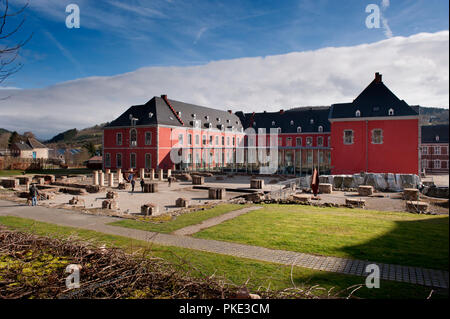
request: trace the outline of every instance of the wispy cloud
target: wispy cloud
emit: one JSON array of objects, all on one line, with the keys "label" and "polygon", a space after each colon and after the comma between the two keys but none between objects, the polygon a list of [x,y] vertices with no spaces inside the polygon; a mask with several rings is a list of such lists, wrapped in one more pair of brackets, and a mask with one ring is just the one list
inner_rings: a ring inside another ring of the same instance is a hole
[{"label": "wispy cloud", "polygon": [[144,103],[154,96],[167,93],[169,98],[221,109],[243,110],[248,112],[266,110],[270,111],[305,105],[328,105],[335,103],[352,101],[373,78],[374,72],[381,72],[385,83],[402,99],[411,104],[448,107],[449,103],[449,31],[435,33],[422,33],[407,37],[395,37],[374,43],[347,47],[330,47],[317,50],[262,57],[217,61],[203,65],[183,67],[149,67],[112,77],[91,77],[67,82],[41,89],[2,90],[3,95],[11,98],[0,102],[0,127],[23,132],[31,130],[41,137],[50,137],[56,133],[75,127],[80,128],[112,120],[118,116],[131,105]]},{"label": "wispy cloud", "polygon": [[387,38],[391,38],[393,37],[393,33],[389,25],[388,20],[385,16],[385,12],[388,8],[390,5],[390,0],[382,0],[381,4],[382,8],[381,16],[381,20],[384,31],[384,33]]}]

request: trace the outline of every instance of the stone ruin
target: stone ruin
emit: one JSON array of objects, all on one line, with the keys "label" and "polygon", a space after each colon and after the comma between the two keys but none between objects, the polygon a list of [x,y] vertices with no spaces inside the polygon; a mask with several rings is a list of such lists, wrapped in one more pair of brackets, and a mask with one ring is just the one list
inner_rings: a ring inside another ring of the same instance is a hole
[{"label": "stone ruin", "polygon": [[148,216],[156,214],[159,212],[158,206],[152,203],[148,203],[141,206],[141,214]]},{"label": "stone ruin", "polygon": [[[362,174],[346,175],[325,175],[319,176],[319,182],[322,184],[331,184],[335,190],[348,190],[357,188],[362,185],[372,186],[374,190],[399,192],[406,188],[418,188],[421,182],[418,175],[410,174],[377,173],[360,173]],[[310,188],[311,176],[300,177],[300,186],[306,188]]]},{"label": "stone ruin", "polygon": [[104,200],[102,203],[102,209],[118,210],[118,205],[117,201],[109,199],[108,200]]},{"label": "stone ruin", "polygon": [[178,198],[176,201],[176,207],[187,208],[188,208],[190,203],[188,202],[190,201],[184,198]]},{"label": "stone ruin", "polygon": [[220,200],[225,199],[226,193],[226,189],[224,188],[209,188],[208,193],[208,197],[209,199],[213,199]]},{"label": "stone ruin", "polygon": [[106,198],[109,199],[117,199],[119,196],[117,192],[109,191],[106,194]]}]

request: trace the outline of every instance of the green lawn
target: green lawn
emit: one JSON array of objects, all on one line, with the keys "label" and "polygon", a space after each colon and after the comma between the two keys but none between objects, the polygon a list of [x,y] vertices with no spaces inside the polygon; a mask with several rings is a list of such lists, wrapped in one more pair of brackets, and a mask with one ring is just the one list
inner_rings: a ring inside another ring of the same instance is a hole
[{"label": "green lawn", "polygon": [[8,176],[21,175],[23,171],[19,170],[0,170],[0,177]]},{"label": "green lawn", "polygon": [[248,206],[236,204],[222,204],[210,209],[183,214],[172,220],[158,223],[145,221],[141,221],[126,219],[119,221],[110,223],[110,225],[132,228],[141,230],[165,233],[169,233],[188,226],[198,224],[205,220],[236,210],[241,209]]},{"label": "green lawn", "polygon": [[216,226],[204,230],[194,235],[194,237],[236,242],[265,247],[299,252],[359,259],[404,265],[425,267],[439,269],[448,269],[449,230],[448,215],[442,216],[419,215],[397,212],[384,212],[353,209],[321,208],[297,205],[265,205],[263,209],[250,212]]},{"label": "green lawn", "polygon": [[[255,292],[258,288],[265,289],[281,289],[292,287],[291,278],[291,267],[210,253],[174,247],[154,245],[124,237],[104,234],[92,231],[55,225],[11,216],[0,217],[0,224],[5,225],[9,228],[41,235],[61,238],[74,237],[90,241],[96,244],[105,244],[110,247],[119,247],[131,252],[150,248],[152,256],[163,258],[179,266],[182,271],[195,268],[190,274],[198,277],[199,274],[221,276],[234,283],[240,285],[248,281],[248,286]],[[292,279],[297,287],[318,285],[327,290],[333,288],[337,291],[344,290],[353,285],[364,283],[364,277],[350,276],[316,271],[298,267],[293,267],[292,272]],[[363,298],[419,298],[423,299],[427,297],[431,289],[417,285],[385,281],[381,281],[380,289],[369,289],[365,287],[358,290],[354,295]],[[448,297],[439,293],[435,297]]]}]

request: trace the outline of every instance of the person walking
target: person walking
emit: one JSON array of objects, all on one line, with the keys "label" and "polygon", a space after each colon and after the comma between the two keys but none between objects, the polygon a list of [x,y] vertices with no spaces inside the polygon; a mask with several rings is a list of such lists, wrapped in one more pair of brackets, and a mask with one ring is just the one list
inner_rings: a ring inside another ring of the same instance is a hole
[{"label": "person walking", "polygon": [[168,187],[171,187],[172,181],[173,181],[171,176],[169,176],[168,179]]},{"label": "person walking", "polygon": [[317,196],[319,189],[319,175],[317,169],[318,168],[314,168],[311,180],[311,188],[313,192],[315,198]]},{"label": "person walking", "polygon": [[134,193],[135,184],[135,180],[133,179],[131,179],[132,193]]},{"label": "person walking", "polygon": [[140,183],[141,187],[141,191],[144,192],[144,187],[145,183],[144,178],[141,178]]},{"label": "person walking", "polygon": [[38,190],[37,189],[36,184],[32,184],[29,190],[31,199],[32,199],[32,206],[37,206],[37,197],[39,194]]}]

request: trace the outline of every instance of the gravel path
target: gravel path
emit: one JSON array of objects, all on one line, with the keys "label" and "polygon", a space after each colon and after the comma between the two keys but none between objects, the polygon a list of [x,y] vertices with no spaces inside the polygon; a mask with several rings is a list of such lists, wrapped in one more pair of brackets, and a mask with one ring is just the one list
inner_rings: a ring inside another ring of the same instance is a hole
[{"label": "gravel path", "polygon": [[252,206],[248,207],[226,213],[222,215],[208,219],[204,221],[199,224],[192,225],[177,230],[172,233],[175,235],[182,235],[184,236],[191,235],[200,231],[203,229],[211,227],[220,224],[225,221],[235,218],[243,214],[263,208],[259,206]]},{"label": "gravel path", "polygon": [[366,266],[370,264],[375,264],[379,266],[381,279],[396,281],[448,289],[449,276],[447,271],[427,269],[416,267],[407,267],[398,265],[377,263],[366,261],[333,257],[319,256],[288,251],[270,249],[262,247],[195,238],[171,234],[164,234],[113,226],[105,224],[121,219],[117,218],[84,214],[73,211],[43,207],[30,207],[11,202],[0,200],[0,216],[16,216],[66,226],[81,228],[100,232],[108,234],[117,235],[150,242],[161,245],[174,246],[250,259],[287,265],[293,265],[318,270],[360,276],[368,276],[365,272]]}]

